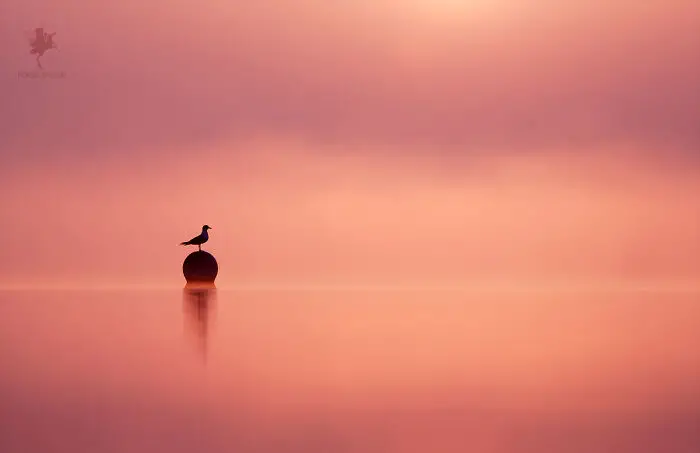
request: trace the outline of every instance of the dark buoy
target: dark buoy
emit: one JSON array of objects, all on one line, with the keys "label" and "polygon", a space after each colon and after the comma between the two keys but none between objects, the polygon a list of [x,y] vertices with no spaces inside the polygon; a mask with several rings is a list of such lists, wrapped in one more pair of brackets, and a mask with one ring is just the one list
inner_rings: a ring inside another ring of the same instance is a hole
[{"label": "dark buoy", "polygon": [[187,256],[183,263],[183,273],[188,284],[194,283],[197,284],[208,283],[213,284],[218,273],[218,265],[216,260],[213,255],[205,251],[196,251]]}]

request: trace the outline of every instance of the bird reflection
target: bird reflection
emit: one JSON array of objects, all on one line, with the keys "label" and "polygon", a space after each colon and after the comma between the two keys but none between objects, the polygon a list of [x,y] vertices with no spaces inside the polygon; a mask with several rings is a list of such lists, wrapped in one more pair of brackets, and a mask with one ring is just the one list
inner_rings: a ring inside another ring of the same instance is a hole
[{"label": "bird reflection", "polygon": [[209,285],[193,285],[187,284],[183,290],[183,308],[185,319],[187,333],[193,336],[197,347],[205,361],[207,357],[207,343],[212,316],[215,309],[216,299],[216,288],[213,284]]}]

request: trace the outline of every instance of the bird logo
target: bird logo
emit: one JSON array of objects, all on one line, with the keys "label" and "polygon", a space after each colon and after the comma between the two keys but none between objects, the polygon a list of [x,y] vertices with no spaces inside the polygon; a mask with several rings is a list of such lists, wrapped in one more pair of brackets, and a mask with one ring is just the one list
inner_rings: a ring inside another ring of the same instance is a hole
[{"label": "bird logo", "polygon": [[34,37],[30,41],[31,51],[30,49],[30,54],[36,54],[36,62],[39,69],[43,69],[40,59],[44,54],[47,51],[51,49],[59,49],[53,39],[56,32],[50,33],[45,32],[43,28],[36,28],[34,31]]},{"label": "bird logo", "polygon": [[201,252],[201,245],[207,242],[209,238],[208,230],[212,229],[209,225],[203,225],[201,234],[187,241],[180,243],[180,245],[197,245]]}]

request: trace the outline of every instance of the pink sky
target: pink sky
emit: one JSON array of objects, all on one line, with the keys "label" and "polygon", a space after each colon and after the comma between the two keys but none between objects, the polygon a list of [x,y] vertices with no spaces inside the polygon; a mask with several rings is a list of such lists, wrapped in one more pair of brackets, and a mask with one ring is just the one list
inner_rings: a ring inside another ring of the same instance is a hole
[{"label": "pink sky", "polygon": [[[252,3],[168,1],[141,2],[9,1],[0,9],[0,90],[1,216],[3,237],[16,238],[3,244],[0,283],[92,282],[181,284],[180,265],[187,251],[175,244],[194,236],[205,222],[214,228],[207,248],[219,258],[222,283],[453,283],[473,280],[568,279],[690,280],[700,275],[699,159],[700,4],[695,1],[622,2],[584,1],[555,2],[502,0],[426,1],[265,2],[263,7]],[[35,69],[24,34],[39,24],[56,33],[59,50],[45,54],[44,69],[66,71],[65,80],[17,79],[17,71]]]}]

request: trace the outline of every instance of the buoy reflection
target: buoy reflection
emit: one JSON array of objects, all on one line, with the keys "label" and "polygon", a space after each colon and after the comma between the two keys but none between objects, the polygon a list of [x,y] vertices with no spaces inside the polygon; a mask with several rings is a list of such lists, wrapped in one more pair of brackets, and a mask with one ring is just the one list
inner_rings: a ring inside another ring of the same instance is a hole
[{"label": "buoy reflection", "polygon": [[216,299],[216,288],[213,284],[205,285],[200,284],[196,285],[188,284],[183,288],[183,308],[187,334],[194,338],[195,343],[203,359],[206,360],[207,356],[208,342],[213,315],[215,311]]}]

